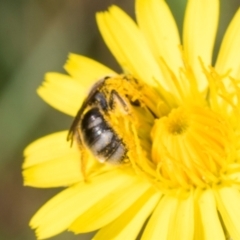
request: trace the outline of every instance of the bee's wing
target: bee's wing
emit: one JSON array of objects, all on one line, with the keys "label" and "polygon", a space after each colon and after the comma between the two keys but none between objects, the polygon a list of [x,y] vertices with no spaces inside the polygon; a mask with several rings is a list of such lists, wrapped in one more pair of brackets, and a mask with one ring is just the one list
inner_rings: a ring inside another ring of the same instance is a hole
[{"label": "bee's wing", "polygon": [[[74,134],[75,134],[77,126],[81,119],[81,117],[83,113],[87,106],[88,106],[89,102],[91,102],[92,98],[99,88],[104,84],[105,80],[109,78],[110,77],[104,77],[104,78],[96,82],[91,89],[87,97],[84,101],[75,118],[71,126],[67,137],[67,141],[71,141],[71,146],[72,146]],[[81,139],[78,140],[81,141]]]}]

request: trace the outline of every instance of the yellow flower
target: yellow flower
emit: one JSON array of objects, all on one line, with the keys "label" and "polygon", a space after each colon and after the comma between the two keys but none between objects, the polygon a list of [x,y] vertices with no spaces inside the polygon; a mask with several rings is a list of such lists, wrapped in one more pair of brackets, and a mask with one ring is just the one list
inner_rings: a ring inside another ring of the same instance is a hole
[{"label": "yellow flower", "polygon": [[[26,148],[23,172],[25,185],[37,187],[50,187],[67,186],[64,190],[48,202],[35,214],[30,223],[39,239],[48,238],[68,229],[78,234],[100,229],[93,239],[135,239],[143,228],[141,239],[172,239],[189,240],[196,239],[207,240],[231,238],[235,240],[240,239],[240,135],[240,111],[239,107],[240,95],[239,85],[240,75],[240,57],[239,53],[240,33],[240,10],[237,11],[224,36],[216,62],[212,65],[212,55],[217,28],[219,11],[219,0],[188,0],[184,23],[182,45],[173,15],[164,0],[136,0],[136,8],[137,24],[116,6],[112,6],[109,11],[97,14],[97,22],[101,33],[106,43],[126,74],[138,80],[145,86],[142,91],[143,101],[155,117],[154,121],[143,114],[138,116],[139,123],[144,125],[141,130],[134,122],[130,122],[131,137],[127,136],[129,144],[134,141],[136,147],[131,151],[130,164],[115,166],[98,162],[93,156],[89,155],[84,167],[87,177],[83,176],[82,154],[74,140],[72,148],[66,140],[69,131],[59,132],[40,139]],[[75,117],[85,98],[89,89],[96,81],[104,76],[115,76],[121,79],[114,71],[86,57],[71,54],[65,68],[70,76],[57,73],[47,73],[45,82],[38,90],[39,95],[49,104],[60,111]]]}]

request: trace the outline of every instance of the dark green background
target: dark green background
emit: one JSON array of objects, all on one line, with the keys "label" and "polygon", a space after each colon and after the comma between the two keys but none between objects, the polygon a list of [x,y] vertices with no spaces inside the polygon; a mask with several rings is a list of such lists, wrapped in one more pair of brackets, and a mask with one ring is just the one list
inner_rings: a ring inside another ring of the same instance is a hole
[{"label": "dark green background", "polygon": [[[117,70],[120,69],[112,56],[107,49],[99,34],[95,21],[95,12],[105,10],[108,6],[115,4],[121,7],[134,17],[134,0],[128,0],[16,0],[0,0],[0,240],[30,240],[35,239],[33,231],[28,226],[28,221],[37,209],[60,189],[36,189],[22,186],[21,165],[23,161],[22,154],[24,147],[32,141],[40,137],[53,132],[69,128],[72,122],[71,118],[53,109],[42,101],[36,94],[36,89],[41,83],[46,72],[51,71],[64,72],[62,67],[66,60],[69,52],[77,53],[91,57]],[[224,32],[233,14],[240,5],[240,0],[222,0],[221,8],[220,25],[215,52],[217,52]],[[181,30],[186,0],[168,0]],[[70,233],[64,233],[51,239],[57,240],[90,239],[88,235],[76,236]]]}]

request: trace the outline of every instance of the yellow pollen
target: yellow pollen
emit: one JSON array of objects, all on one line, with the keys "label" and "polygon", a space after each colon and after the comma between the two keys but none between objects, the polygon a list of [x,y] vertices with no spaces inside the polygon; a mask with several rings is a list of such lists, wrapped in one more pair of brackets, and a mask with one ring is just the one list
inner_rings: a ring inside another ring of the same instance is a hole
[{"label": "yellow pollen", "polygon": [[234,146],[233,131],[228,121],[218,114],[205,107],[193,106],[189,107],[181,107],[172,110],[170,114],[155,121],[151,136],[153,144],[152,147],[152,158],[156,166],[156,177],[161,184],[166,182],[166,187],[171,188],[180,187],[189,188],[193,186],[204,187],[218,182],[221,174],[230,162],[234,162]]}]

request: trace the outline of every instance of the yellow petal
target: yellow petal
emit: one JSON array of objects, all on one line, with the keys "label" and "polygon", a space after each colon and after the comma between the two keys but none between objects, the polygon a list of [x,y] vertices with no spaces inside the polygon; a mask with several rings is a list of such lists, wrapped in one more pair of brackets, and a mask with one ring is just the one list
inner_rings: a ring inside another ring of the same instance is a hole
[{"label": "yellow petal", "polygon": [[172,225],[177,207],[178,200],[175,198],[168,196],[164,196],[161,200],[157,207],[154,211],[148,223],[141,239],[141,240],[158,239],[164,240],[168,240],[168,235],[169,231],[173,231],[172,226]]},{"label": "yellow petal", "polygon": [[193,200],[193,194],[190,194],[187,198],[178,200],[178,204],[176,210],[173,223],[171,224],[171,228],[175,230],[173,231],[169,230],[168,239],[171,240],[177,240],[175,239],[184,240],[191,240],[193,239],[194,229],[194,221]]},{"label": "yellow petal", "polygon": [[154,58],[151,53],[146,41],[137,26],[129,16],[125,14],[122,10],[115,6],[112,6],[109,10],[109,12],[100,13],[96,14],[98,26],[103,37],[105,42],[119,63],[123,67],[124,72],[133,74],[133,76],[146,82],[151,85],[156,86],[156,78],[165,88],[167,83],[165,83],[159,68]]},{"label": "yellow petal", "polygon": [[91,181],[87,182],[82,182],[63,191],[54,197],[48,202],[35,214],[30,223],[32,228],[36,229],[36,234],[39,239],[47,238],[57,234],[67,229],[77,217],[90,208],[99,201],[114,190],[120,186],[125,185],[130,181],[131,182],[132,177],[130,174],[126,174],[121,171],[111,171],[91,179]]},{"label": "yellow petal", "polygon": [[91,176],[109,171],[113,166],[106,164],[102,164],[97,161],[93,156],[88,154],[84,154],[85,158],[86,159],[82,159],[80,150],[78,146],[73,142],[72,147],[70,142],[67,142],[68,131],[61,131],[63,132],[54,133],[39,139],[32,143],[24,150],[24,154],[25,160],[23,166],[24,184],[29,186],[44,187],[48,187],[65,186],[81,180],[82,178],[82,165],[81,167],[82,160],[86,160],[84,167],[85,174],[87,179]]},{"label": "yellow petal", "polygon": [[195,216],[196,218],[196,222],[201,226],[196,226],[196,228],[200,228],[200,232],[195,232],[195,239],[210,240],[216,239],[219,240],[225,240],[225,236],[219,218],[216,205],[215,198],[212,191],[210,190],[206,190],[201,193],[201,195],[197,202],[198,207],[199,211],[199,216]]},{"label": "yellow petal", "polygon": [[115,72],[102,64],[89,58],[80,55],[74,54],[69,54],[69,57],[67,62],[64,67],[65,69],[72,77],[80,82],[82,86],[86,87],[88,89],[98,80],[103,77],[107,76],[111,76],[116,74]]},{"label": "yellow petal", "polygon": [[51,160],[35,166],[28,168],[23,171],[24,183],[25,186],[42,187],[44,188],[53,187],[67,186],[80,181],[83,179],[80,163],[80,153],[76,152],[57,158]]},{"label": "yellow petal", "polygon": [[217,29],[219,13],[219,0],[189,0],[187,5],[184,22],[183,37],[183,41],[185,56],[187,60],[192,68],[194,72],[198,82],[199,89],[203,90],[207,85],[207,81],[204,75],[199,61],[199,56],[205,65],[206,66],[210,66],[212,59],[212,55],[215,38]]},{"label": "yellow petal", "polygon": [[240,201],[240,194],[238,189],[229,187],[225,187],[225,188],[216,189],[215,192],[217,202],[217,206],[223,221],[232,239],[240,239],[240,227],[239,223],[240,215],[240,209],[239,205]]},{"label": "yellow petal", "polygon": [[66,75],[57,73],[47,73],[45,79],[42,86],[38,88],[37,92],[43,100],[53,107],[62,112],[71,116],[76,116],[77,113],[82,103],[86,96],[88,90],[82,86],[79,82]]},{"label": "yellow petal", "polygon": [[231,70],[230,75],[235,78],[239,79],[240,77],[240,56],[239,52],[240,36],[240,9],[239,9],[232,20],[224,36],[220,49],[216,64],[216,69],[219,73],[223,74],[227,72],[229,70]]},{"label": "yellow petal", "polygon": [[122,213],[130,206],[133,204],[149,189],[150,185],[147,181],[144,182],[137,178],[127,184],[117,188],[104,198],[84,213],[70,226],[69,230],[70,230],[77,234],[77,233],[95,231],[93,230],[99,229],[108,224],[118,217]]},{"label": "yellow petal", "polygon": [[25,160],[23,164],[23,168],[28,168],[33,166],[39,164],[43,163],[52,159],[60,158],[66,156],[74,154],[79,152],[77,146],[73,145],[72,148],[70,142],[67,142],[67,139],[68,131],[61,131],[63,132],[59,132],[48,135],[37,140],[32,143],[24,150],[24,154]]},{"label": "yellow petal", "polygon": [[144,223],[149,216],[159,200],[161,194],[152,189],[150,189],[142,195],[136,202],[113,222],[103,228],[94,236],[93,240],[110,239],[119,240],[126,239],[131,240],[135,240],[140,231]]},{"label": "yellow petal", "polygon": [[182,64],[182,61],[179,48],[180,44],[180,39],[176,23],[168,6],[164,0],[136,0],[136,8],[137,20],[141,30],[142,30],[151,48],[153,54],[156,58],[158,62],[162,56],[163,58],[177,76],[179,73],[179,68]]}]

